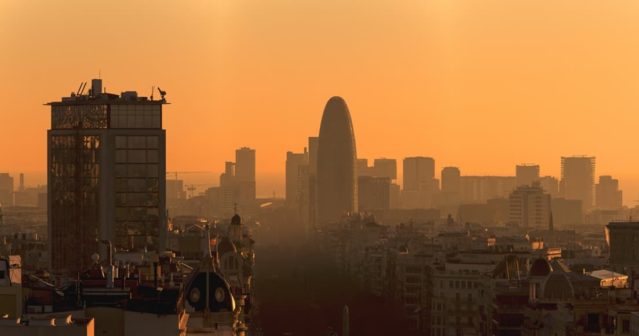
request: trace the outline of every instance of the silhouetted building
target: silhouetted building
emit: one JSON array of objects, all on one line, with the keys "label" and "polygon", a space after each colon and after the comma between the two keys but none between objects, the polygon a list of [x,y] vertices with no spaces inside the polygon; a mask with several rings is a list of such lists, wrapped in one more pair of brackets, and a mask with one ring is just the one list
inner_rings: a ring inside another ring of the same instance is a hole
[{"label": "silhouetted building", "polygon": [[544,176],[539,179],[540,185],[543,189],[551,195],[551,197],[555,197],[559,196],[559,183],[558,179],[552,176]]},{"label": "silhouetted building", "polygon": [[302,188],[306,188],[303,184],[302,175],[299,170],[309,165],[309,156],[306,147],[303,153],[299,153],[287,152],[285,174],[286,184],[285,188],[287,205],[291,208],[295,208],[299,206],[300,202]]},{"label": "silhouetted building", "polygon": [[24,187],[23,183],[19,190],[14,192],[14,206],[38,207],[41,195],[47,193],[47,186],[28,187]]},{"label": "silhouetted building", "polygon": [[15,203],[13,202],[14,182],[13,178],[7,173],[0,173],[0,204],[7,206],[11,206]]},{"label": "silhouetted building", "polygon": [[525,185],[530,186],[534,183],[538,181],[540,177],[539,174],[540,170],[539,165],[533,165],[524,164],[516,166],[516,185],[519,186]]},{"label": "silhouetted building", "polygon": [[358,179],[358,186],[359,208],[360,211],[382,210],[390,208],[390,204],[391,180],[387,177],[360,176]]},{"label": "silhouetted building", "polygon": [[392,180],[397,179],[397,163],[395,159],[382,158],[374,159],[373,170],[373,176],[380,177],[386,177]]},{"label": "silhouetted building", "polygon": [[166,103],[163,92],[161,101],[137,96],[137,92],[127,91],[120,95],[103,92],[101,79],[93,79],[88,96],[80,91],[51,104],[51,128],[48,132],[48,225],[51,265],[53,270],[84,271],[91,263],[89,256],[98,250],[97,240],[109,240],[120,249],[135,249],[164,250],[166,235],[165,204],[165,132],[162,128],[162,105]]},{"label": "silhouetted building", "polygon": [[358,204],[356,166],[356,147],[351,117],[345,101],[340,97],[333,97],[327,102],[322,118],[319,137],[317,180],[317,189],[318,203],[317,212],[318,220],[317,224],[322,225],[332,221],[337,221],[344,212],[356,212]]},{"label": "silhouetted building", "polygon": [[307,204],[303,205],[307,207],[307,216],[303,218],[307,229],[316,225],[317,215],[317,177],[318,157],[319,137],[308,137],[308,144],[309,157],[308,172],[307,199]]},{"label": "silhouetted building", "polygon": [[236,150],[235,172],[236,180],[238,187],[238,202],[240,206],[246,209],[249,209],[253,207],[256,199],[256,153],[254,149],[244,147]]},{"label": "silhouetted building", "polygon": [[434,174],[435,168],[435,160],[429,157],[408,157],[403,160],[403,177],[402,206],[411,209],[424,208],[429,208],[433,206],[433,200],[435,193],[439,190],[438,182],[435,178]]},{"label": "silhouetted building", "polygon": [[609,262],[614,271],[620,272],[626,274],[639,273],[639,244],[636,243],[639,241],[639,222],[619,222],[611,222],[606,227],[606,239],[609,245],[610,251]]},{"label": "silhouetted building", "polygon": [[549,194],[545,193],[537,181],[531,186],[521,185],[510,194],[509,201],[509,223],[514,226],[522,228],[546,229],[549,228],[551,213],[551,199]]},{"label": "silhouetted building", "polygon": [[580,200],[573,200],[562,198],[551,198],[551,209],[553,216],[553,223],[555,228],[567,229],[584,224],[584,218],[582,204]]},{"label": "silhouetted building", "polygon": [[434,173],[435,169],[435,162],[433,158],[425,157],[408,157],[403,160],[403,187],[404,191],[414,191],[427,190],[432,191],[436,188],[435,183],[435,177]]},{"label": "silhouetted building", "polygon": [[441,172],[441,191],[445,193],[459,194],[461,189],[461,175],[460,171],[458,167],[444,167]]},{"label": "silhouetted building", "polygon": [[516,178],[513,176],[461,176],[461,198],[463,202],[470,203],[482,203],[494,198],[507,198],[516,186]]},{"label": "silhouetted building", "polygon": [[599,183],[595,185],[596,192],[596,196],[595,200],[597,209],[606,210],[617,210],[622,208],[622,192],[619,188],[619,181],[607,175],[599,176]]},{"label": "silhouetted building", "polygon": [[561,177],[560,192],[565,199],[582,200],[583,211],[588,211],[592,208],[594,200],[594,187],[595,165],[595,157],[574,156],[572,157],[561,157],[561,163],[562,175]]},{"label": "silhouetted building", "polygon": [[364,158],[358,158],[356,161],[356,166],[357,176],[372,176],[372,170],[368,165],[368,159]]},{"label": "silhouetted building", "polygon": [[186,192],[184,188],[183,180],[177,179],[166,179],[166,199],[167,209],[171,209],[169,210],[172,211],[180,205],[180,203],[186,200]]}]

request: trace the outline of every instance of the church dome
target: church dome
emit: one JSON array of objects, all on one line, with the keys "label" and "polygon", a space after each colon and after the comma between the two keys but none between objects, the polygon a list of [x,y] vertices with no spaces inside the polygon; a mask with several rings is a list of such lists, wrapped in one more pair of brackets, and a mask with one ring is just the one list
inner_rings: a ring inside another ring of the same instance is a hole
[{"label": "church dome", "polygon": [[530,271],[530,276],[544,277],[550,274],[553,270],[550,264],[547,260],[543,258],[538,258],[540,259],[535,260],[532,265]]}]

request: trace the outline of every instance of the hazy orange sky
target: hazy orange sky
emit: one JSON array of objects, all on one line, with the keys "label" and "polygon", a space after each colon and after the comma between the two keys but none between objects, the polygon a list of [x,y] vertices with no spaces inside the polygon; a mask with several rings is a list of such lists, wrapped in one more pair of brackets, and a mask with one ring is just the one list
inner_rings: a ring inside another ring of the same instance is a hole
[{"label": "hazy orange sky", "polygon": [[[463,174],[514,174],[514,165],[523,162],[540,163],[543,175],[559,175],[561,155],[584,154],[597,156],[597,175],[611,174],[621,180],[625,204],[634,204],[639,192],[639,158],[636,154],[639,116],[639,1],[439,0],[347,0],[55,1],[0,0],[0,171],[46,171],[46,130],[50,124],[48,107],[41,105],[76,90],[80,82],[101,74],[108,92],[135,90],[146,96],[154,84],[169,92],[163,127],[167,129],[168,170],[221,172],[224,161],[234,159],[234,148],[247,145],[258,150],[258,178],[283,175],[286,150],[302,151],[308,136],[317,135],[323,106],[332,95],[343,95],[351,109],[359,157],[433,156],[438,168],[449,165],[460,166]],[[258,192],[265,195],[275,189],[281,196],[284,178],[276,177],[276,182],[258,181]]]}]

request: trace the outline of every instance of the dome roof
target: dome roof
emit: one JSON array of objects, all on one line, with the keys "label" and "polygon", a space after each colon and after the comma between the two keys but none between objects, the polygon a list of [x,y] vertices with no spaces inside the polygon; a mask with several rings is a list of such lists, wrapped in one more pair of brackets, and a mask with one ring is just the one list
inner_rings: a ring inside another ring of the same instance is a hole
[{"label": "dome roof", "polygon": [[217,248],[218,256],[221,256],[229,252],[236,253],[237,251],[236,247],[235,246],[228,236],[224,236],[216,246]]},{"label": "dome roof", "polygon": [[566,300],[574,298],[574,288],[571,282],[566,275],[566,273],[561,273],[553,272],[548,278],[545,283],[544,288],[543,298],[548,299],[562,300]]},{"label": "dome roof", "polygon": [[[202,312],[206,310],[206,302],[207,286],[209,290],[208,295],[208,308],[210,312],[219,312],[226,311],[233,312],[235,308],[235,302],[229,285],[219,273],[212,271],[199,271],[193,275],[186,287],[185,298],[188,304],[196,311]],[[207,285],[207,278],[208,280],[208,287]]]},{"label": "dome roof", "polygon": [[547,260],[543,258],[539,258],[534,261],[531,267],[530,272],[530,276],[533,276],[544,277],[550,274],[553,270],[553,269],[550,264]]},{"label": "dome roof", "polygon": [[241,217],[237,214],[235,214],[231,219],[231,225],[241,225]]}]

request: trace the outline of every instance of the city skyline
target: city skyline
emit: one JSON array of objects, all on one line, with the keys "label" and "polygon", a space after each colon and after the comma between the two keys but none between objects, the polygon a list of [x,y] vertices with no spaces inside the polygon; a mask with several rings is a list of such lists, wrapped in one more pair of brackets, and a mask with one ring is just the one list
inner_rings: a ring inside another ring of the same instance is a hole
[{"label": "city skyline", "polygon": [[[0,42],[6,47],[0,58],[1,89],[6,113],[0,114],[0,151],[12,160],[0,159],[0,171],[45,171],[46,140],[39,131],[49,123],[44,102],[76,89],[82,80],[100,75],[111,83],[108,91],[118,92],[134,87],[146,96],[157,85],[168,92],[165,125],[171,133],[167,145],[167,171],[220,171],[224,161],[232,158],[234,150],[246,145],[258,150],[257,174],[279,178],[277,194],[283,195],[285,151],[303,148],[306,137],[317,135],[323,103],[336,94],[347,98],[357,127],[358,155],[363,158],[425,156],[436,158],[437,167],[458,166],[468,175],[509,175],[517,163],[532,162],[541,165],[542,175],[560,176],[559,157],[580,154],[598,157],[598,174],[617,177],[631,202],[639,195],[638,159],[626,154],[633,150],[633,126],[638,120],[639,103],[633,98],[639,87],[636,42],[633,37],[639,23],[634,20],[639,4],[611,2],[605,6],[594,4],[550,6],[530,1],[499,1],[493,4],[439,1],[424,4],[381,1],[372,4],[310,1],[293,5],[280,1],[264,4],[229,3],[167,4],[158,8],[139,1],[123,6],[117,3],[100,4],[101,16],[48,16],[48,12],[97,12],[97,4],[71,1],[60,3],[6,1],[0,4]],[[263,126],[274,122],[288,125],[277,132]],[[258,187],[259,195],[272,194],[273,187]],[[542,30],[536,22],[538,16],[546,18]],[[342,50],[337,56],[326,52],[334,48]],[[330,16],[332,29],[322,30]],[[45,57],[42,48],[56,50]],[[194,143],[202,150],[187,150]],[[72,42],[77,39],[86,40],[88,44]],[[118,18],[119,26],[108,24]]]}]

